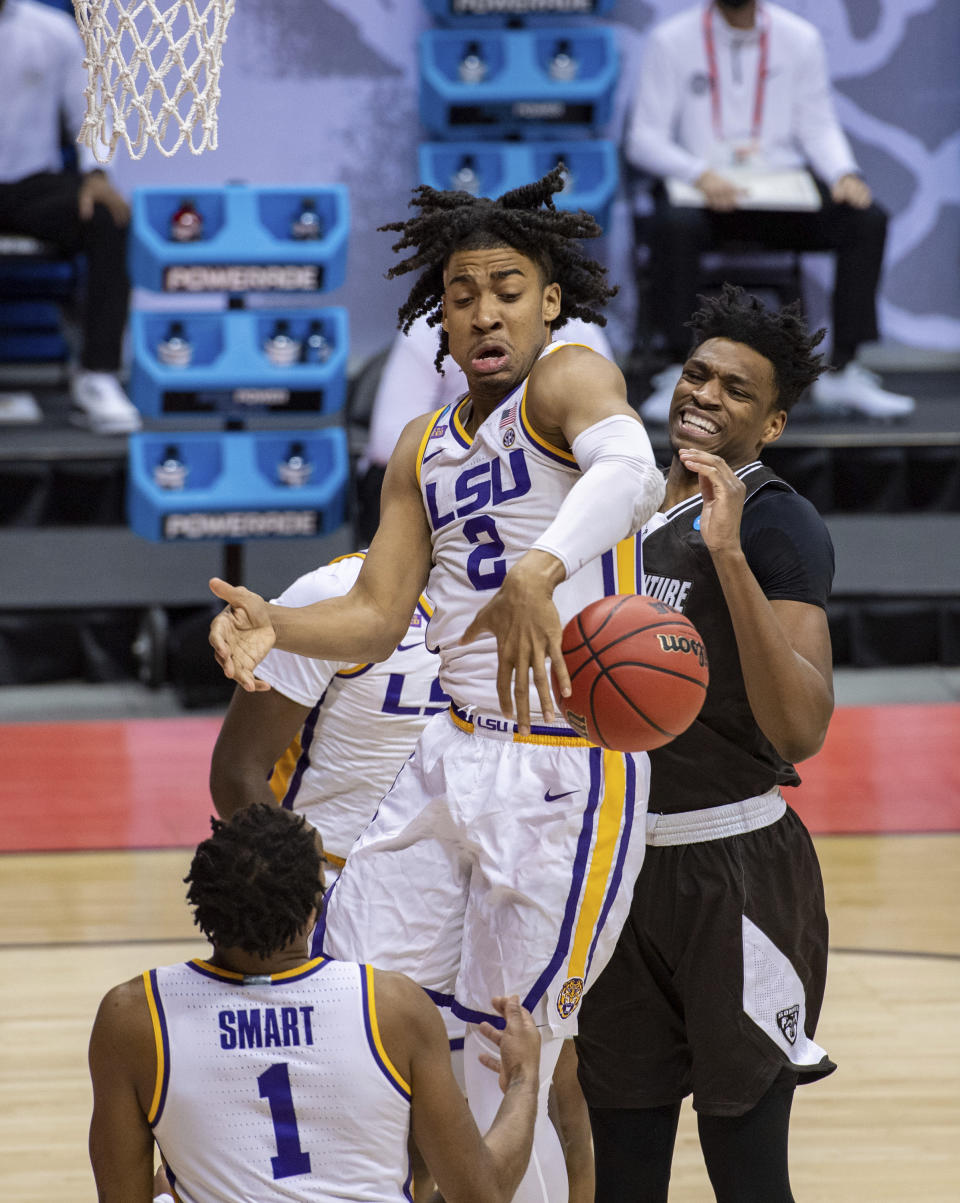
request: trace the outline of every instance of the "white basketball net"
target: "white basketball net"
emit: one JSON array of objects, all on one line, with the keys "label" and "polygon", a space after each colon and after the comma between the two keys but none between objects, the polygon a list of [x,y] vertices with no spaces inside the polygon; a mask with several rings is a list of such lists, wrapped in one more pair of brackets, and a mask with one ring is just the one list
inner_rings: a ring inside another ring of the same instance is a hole
[{"label": "white basketball net", "polygon": [[99,163],[110,162],[119,141],[125,142],[132,158],[141,159],[152,141],[166,157],[173,155],[186,140],[194,155],[217,147],[217,107],[220,97],[219,80],[226,29],[237,0],[74,0],[76,19],[86,46],[87,88],[87,113],[77,140],[91,148]]}]

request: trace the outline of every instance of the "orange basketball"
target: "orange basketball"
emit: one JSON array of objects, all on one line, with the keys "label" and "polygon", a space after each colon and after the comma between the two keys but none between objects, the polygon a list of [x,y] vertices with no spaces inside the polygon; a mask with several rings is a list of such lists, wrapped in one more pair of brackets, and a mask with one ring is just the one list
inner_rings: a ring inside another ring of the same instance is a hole
[{"label": "orange basketball", "polygon": [[644,751],[662,746],[685,730],[696,719],[705,698],[709,675],[705,647],[694,625],[677,610],[649,596],[615,595],[591,603],[565,625],[561,644],[573,691],[570,697],[562,700],[554,673],[553,678],[554,695],[570,726],[590,741],[618,751]]}]

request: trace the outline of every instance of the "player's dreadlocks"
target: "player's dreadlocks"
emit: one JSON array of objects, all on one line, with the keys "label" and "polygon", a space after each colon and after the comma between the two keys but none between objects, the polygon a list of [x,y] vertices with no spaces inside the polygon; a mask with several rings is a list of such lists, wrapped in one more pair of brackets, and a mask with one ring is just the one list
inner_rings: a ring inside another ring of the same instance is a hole
[{"label": "player's dreadlocks", "polygon": [[743,288],[725,283],[719,298],[700,297],[702,306],[686,324],[693,330],[696,346],[712,338],[724,338],[748,345],[771,362],[778,392],[775,407],[789,411],[807,387],[813,383],[825,369],[822,355],[814,354],[814,349],[824,337],[826,329],[822,328],[811,334],[808,330],[798,301],[776,312],[766,309],[757,298],[746,293]]},{"label": "player's dreadlocks", "polygon": [[227,822],[211,819],[212,835],[198,846],[185,882],[189,884],[187,899],[194,909],[194,921],[212,943],[221,947],[235,947],[264,958],[286,945],[305,929],[320,894],[320,855],[313,828],[300,815],[260,802],[240,810]]},{"label": "player's dreadlocks", "polygon": [[[606,268],[584,255],[576,240],[598,237],[603,231],[587,212],[557,211],[551,197],[563,188],[564,170],[561,164],[537,182],[509,191],[495,200],[460,191],[438,191],[424,184],[415,189],[410,205],[420,210],[414,218],[381,226],[380,230],[400,232],[401,238],[391,248],[397,253],[412,248],[414,253],[388,270],[387,279],[415,271],[420,273],[398,315],[400,328],[406,333],[417,318],[427,314],[428,325],[437,326],[442,319],[443,269],[451,254],[460,249],[482,249],[509,246],[536,262],[545,284],[555,282],[561,287],[561,309],[551,328],[558,329],[572,316],[604,326],[607,320],[598,310],[618,291],[606,283]],[[446,333],[441,331],[440,346],[435,362],[438,370],[448,350]]]}]

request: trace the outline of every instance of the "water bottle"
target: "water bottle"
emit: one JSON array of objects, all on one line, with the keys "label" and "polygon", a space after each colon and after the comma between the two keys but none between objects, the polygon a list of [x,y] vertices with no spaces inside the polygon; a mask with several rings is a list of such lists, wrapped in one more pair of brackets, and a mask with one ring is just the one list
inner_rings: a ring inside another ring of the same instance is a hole
[{"label": "water bottle", "polygon": [[318,319],[313,319],[310,324],[307,336],[304,342],[301,354],[301,362],[317,364],[324,364],[330,357],[334,348],[323,333],[323,323]]},{"label": "water bottle", "polygon": [[171,321],[166,338],[157,345],[157,357],[160,362],[170,367],[187,367],[192,360],[193,347],[186,335],[183,323],[179,321]]},{"label": "water bottle", "polygon": [[264,350],[269,361],[276,366],[285,367],[295,363],[299,358],[302,345],[289,334],[289,321],[285,319],[278,319],[271,334],[264,343]]},{"label": "water bottle", "polygon": [[573,55],[570,42],[566,39],[559,39],[556,44],[553,55],[549,63],[548,72],[550,78],[558,82],[569,82],[576,78],[579,71],[579,63]]},{"label": "water bottle", "polygon": [[488,73],[488,67],[482,56],[480,45],[477,41],[470,41],[467,46],[458,68],[459,77],[462,82],[469,84],[480,84]]},{"label": "water bottle", "polygon": [[172,216],[170,226],[170,239],[176,242],[189,242],[201,240],[203,236],[203,218],[196,209],[193,200],[184,199]]},{"label": "water bottle", "polygon": [[316,209],[316,202],[311,198],[305,198],[302,203],[300,211],[292,223],[291,232],[291,237],[296,240],[307,241],[319,240],[323,233],[321,221]]},{"label": "water bottle", "polygon": [[480,193],[480,178],[476,169],[475,158],[471,155],[465,155],[461,160],[457,170],[453,173],[450,183],[452,189],[466,192],[474,196]]},{"label": "water bottle", "polygon": [[153,480],[160,488],[171,490],[180,490],[184,488],[187,474],[189,470],[181,460],[179,449],[174,443],[166,446],[160,461],[153,469]]},{"label": "water bottle", "polygon": [[307,484],[314,468],[308,460],[303,442],[295,441],[290,445],[286,459],[280,462],[277,470],[278,478],[281,483],[290,487],[301,487]]}]

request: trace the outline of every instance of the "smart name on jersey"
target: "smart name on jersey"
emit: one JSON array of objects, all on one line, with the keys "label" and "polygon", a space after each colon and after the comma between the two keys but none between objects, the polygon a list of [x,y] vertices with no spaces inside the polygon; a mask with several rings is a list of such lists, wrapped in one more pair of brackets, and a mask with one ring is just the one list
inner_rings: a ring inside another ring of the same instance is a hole
[{"label": "smart name on jersey", "polygon": [[309,1005],[280,1007],[227,1009],[219,1011],[219,1042],[222,1049],[231,1049],[296,1047],[313,1044],[313,1007]]}]

